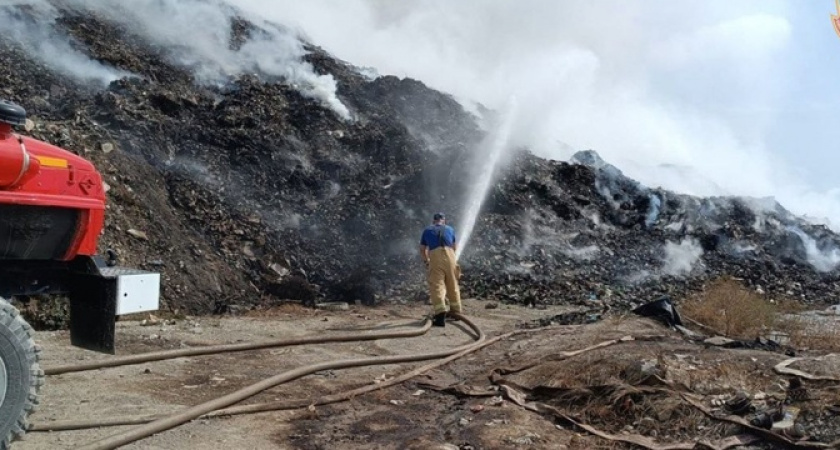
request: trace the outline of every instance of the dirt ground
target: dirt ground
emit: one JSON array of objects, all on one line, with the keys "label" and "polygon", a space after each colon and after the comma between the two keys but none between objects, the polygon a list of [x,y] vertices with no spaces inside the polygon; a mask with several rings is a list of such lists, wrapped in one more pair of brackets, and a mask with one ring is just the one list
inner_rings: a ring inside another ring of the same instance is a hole
[{"label": "dirt ground", "polygon": [[[660,390],[619,395],[613,386],[628,386],[631,369],[641,361],[654,362],[661,377],[694,393],[706,404],[741,389],[757,397],[783,395],[785,378],[773,373],[773,366],[789,357],[779,352],[720,348],[693,344],[653,320],[624,315],[588,325],[549,326],[512,337],[406,383],[332,405],[296,410],[200,420],[124,447],[141,449],[228,448],[269,449],[499,449],[625,448],[550,416],[530,411],[503,397],[490,379],[494,368],[519,368],[502,377],[507,385],[529,392],[531,398],[563,410],[605,432],[626,436],[637,433],[669,442],[721,438],[735,432]],[[178,411],[295,367],[327,360],[433,351],[467,343],[472,339],[454,323],[444,329],[436,328],[417,338],[279,348],[252,352],[188,358],[48,377],[39,409],[31,422],[140,416]],[[165,325],[143,326],[138,322],[119,322],[119,354],[132,354],[170,348],[264,340],[276,338],[377,331],[417,326],[428,308],[418,306],[351,307],[349,311],[322,311],[290,306],[250,316],[189,318]],[[326,371],[285,384],[250,399],[247,403],[310,398],[347,390],[400,374],[425,363]],[[484,301],[466,300],[467,312],[490,337],[520,328],[532,328],[538,320],[569,311],[560,307],[540,309],[504,305],[488,310]],[[33,432],[12,446],[14,450],[72,448],[129,428],[115,427],[81,431]],[[109,357],[71,347],[66,332],[40,332],[37,339],[44,349],[43,367]],[[559,353],[578,349],[630,335],[638,339],[563,359]],[[821,427],[831,434],[839,421],[826,415]],[[461,393],[453,393],[451,386],[461,386]]]}]

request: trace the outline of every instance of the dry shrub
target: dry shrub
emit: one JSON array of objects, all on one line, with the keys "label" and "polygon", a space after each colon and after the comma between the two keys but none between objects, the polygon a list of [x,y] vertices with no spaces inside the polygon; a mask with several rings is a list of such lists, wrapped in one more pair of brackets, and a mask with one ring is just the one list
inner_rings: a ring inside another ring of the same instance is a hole
[{"label": "dry shrub", "polygon": [[731,278],[722,278],[709,284],[704,291],[684,301],[681,306],[681,313],[692,320],[699,322],[724,335],[732,338],[753,339],[762,335],[765,331],[773,328],[776,323],[778,306]]},{"label": "dry shrub", "polygon": [[803,349],[831,351],[840,351],[840,317],[832,316],[807,315],[801,314],[807,309],[802,303],[789,299],[783,299],[773,302],[731,278],[723,278],[710,283],[704,291],[683,301],[679,310],[683,315],[708,327],[725,336],[750,340],[760,336],[765,337],[778,332],[788,336],[789,342],[777,335],[780,343]]}]

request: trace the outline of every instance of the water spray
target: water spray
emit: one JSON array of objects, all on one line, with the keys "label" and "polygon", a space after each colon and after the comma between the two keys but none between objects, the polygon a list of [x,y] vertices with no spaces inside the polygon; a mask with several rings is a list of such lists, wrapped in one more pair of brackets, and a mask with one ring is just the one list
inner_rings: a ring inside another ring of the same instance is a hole
[{"label": "water spray", "polygon": [[486,157],[480,158],[483,162],[467,201],[465,214],[463,216],[462,229],[456,253],[456,260],[458,260],[466,247],[473,231],[482,205],[493,180],[502,155],[507,148],[515,115],[516,105],[516,97],[510,97],[507,107],[501,118],[497,128],[490,134],[482,145],[490,144],[490,150]]}]

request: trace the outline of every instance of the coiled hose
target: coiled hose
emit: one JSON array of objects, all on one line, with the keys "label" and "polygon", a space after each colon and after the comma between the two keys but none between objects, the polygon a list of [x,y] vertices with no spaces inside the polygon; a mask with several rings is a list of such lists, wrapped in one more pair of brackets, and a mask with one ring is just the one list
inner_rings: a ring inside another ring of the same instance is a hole
[{"label": "coiled hose", "polygon": [[[475,342],[444,351],[428,353],[362,358],[326,362],[309,365],[284,372],[228,394],[170,415],[161,417],[136,428],[104,438],[80,447],[79,450],[97,450],[114,449],[176,427],[202,416],[240,402],[268,389],[310,374],[326,370],[337,370],[357,367],[394,364],[423,361],[444,358],[474,349],[484,343],[486,336],[482,330],[466,317],[458,316],[467,326],[475,332]],[[427,319],[423,327],[417,330],[360,335],[351,335],[278,341],[274,342],[304,341],[312,343],[336,342],[336,338],[344,341],[380,339],[415,336],[427,332],[431,324]],[[167,359],[160,354],[178,355],[168,358],[184,356],[182,352],[193,351],[202,351],[205,355],[210,348],[158,352],[150,354],[124,358],[130,364]],[[105,364],[100,367],[113,367],[109,360],[98,363],[75,365],[76,370],[68,370],[74,366],[65,366],[62,372],[56,372],[56,368],[51,369],[51,374],[83,370],[92,370],[96,364]],[[259,344],[241,344],[217,346],[225,351],[243,351],[242,346],[255,345],[265,349],[267,343]]]}]

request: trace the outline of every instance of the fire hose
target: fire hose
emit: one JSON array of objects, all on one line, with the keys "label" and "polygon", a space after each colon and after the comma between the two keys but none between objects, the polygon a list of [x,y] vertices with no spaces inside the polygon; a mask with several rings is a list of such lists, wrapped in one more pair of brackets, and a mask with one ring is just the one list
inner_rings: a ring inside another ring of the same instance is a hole
[{"label": "fire hose", "polygon": [[[174,428],[197,418],[231,406],[266,390],[310,374],[326,370],[338,370],[356,367],[405,363],[444,358],[468,353],[484,346],[487,336],[470,320],[461,315],[460,320],[476,333],[475,342],[444,351],[428,353],[364,358],[324,362],[310,365],[284,372],[228,394],[170,415],[154,418],[148,418],[148,423],[133,429],[101,439],[79,448],[86,450],[114,449],[126,444],[140,440],[160,432]],[[400,337],[408,337],[420,335],[428,331],[430,324],[428,319],[419,330],[361,335],[349,335],[320,338],[309,338],[279,341],[274,341],[275,345],[279,342],[286,342],[282,345],[303,345],[298,342],[313,343],[335,342],[339,338],[343,342]],[[122,358],[126,364],[137,364],[147,358],[151,361],[181,357],[185,351],[203,351],[206,355],[209,348],[159,352],[133,357]],[[243,347],[252,345],[256,348],[268,348],[264,343],[215,346],[223,350],[216,352],[244,351]],[[52,374],[83,370],[92,370],[92,363],[51,369]],[[240,411],[227,412],[228,414],[253,412],[246,406]],[[108,361],[103,361],[104,367],[115,367]],[[366,392],[373,389],[362,388],[355,391]]]},{"label": "fire hose", "polygon": [[425,319],[422,327],[415,329],[366,334],[356,334],[272,340],[260,342],[217,345],[195,348],[169,350],[132,355],[76,364],[51,367],[44,369],[44,373],[48,376],[130,365],[187,357],[226,353],[258,350],[281,347],[340,342],[350,342],[415,337],[425,334],[431,328],[431,320]]}]

